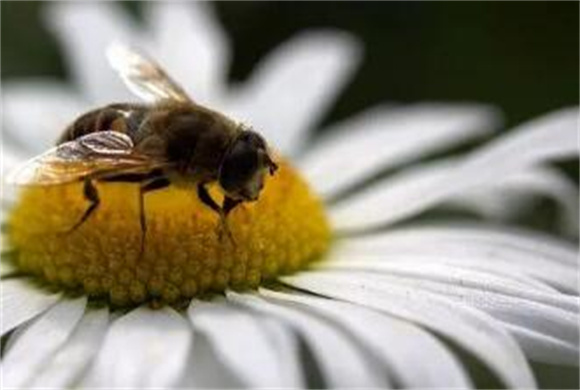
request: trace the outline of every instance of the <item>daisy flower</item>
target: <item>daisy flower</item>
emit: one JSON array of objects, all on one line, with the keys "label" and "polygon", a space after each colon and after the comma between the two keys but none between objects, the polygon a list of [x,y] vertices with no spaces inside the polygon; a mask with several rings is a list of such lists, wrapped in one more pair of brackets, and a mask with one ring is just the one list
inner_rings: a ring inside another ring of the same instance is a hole
[{"label": "daisy flower", "polygon": [[[12,81],[3,85],[3,172],[50,147],[70,120],[89,109],[112,102],[135,101],[109,67],[103,54],[110,41],[124,41],[145,49],[198,101],[254,126],[281,155],[281,171],[268,180],[260,200],[232,212],[230,224],[236,245],[221,242],[215,232],[216,219],[189,190],[170,188],[147,198],[147,250],[140,262],[134,259],[139,234],[133,186],[103,184],[103,205],[86,225],[68,235],[51,234],[81,212],[84,205],[78,186],[26,190],[14,198],[5,187],[2,277],[2,381],[5,388],[334,387],[469,387],[490,385],[481,378],[493,378],[503,387],[537,387],[541,367],[568,367],[573,370],[578,367],[578,248],[564,239],[508,225],[535,195],[553,198],[559,204],[562,232],[575,235],[578,228],[578,188],[548,164],[553,161],[578,157],[578,109],[568,108],[531,120],[467,153],[415,164],[425,156],[490,136],[502,125],[499,112],[490,106],[472,104],[422,104],[375,107],[338,123],[317,137],[308,136],[357,67],[362,55],[358,40],[338,31],[304,32],[269,53],[245,82],[233,86],[225,82],[231,48],[208,3],[144,3],[144,23],[138,24],[114,3],[64,2],[47,5],[47,21],[63,46],[74,80],[73,86],[50,80]],[[417,218],[441,208],[468,210],[480,216],[469,219]]]}]

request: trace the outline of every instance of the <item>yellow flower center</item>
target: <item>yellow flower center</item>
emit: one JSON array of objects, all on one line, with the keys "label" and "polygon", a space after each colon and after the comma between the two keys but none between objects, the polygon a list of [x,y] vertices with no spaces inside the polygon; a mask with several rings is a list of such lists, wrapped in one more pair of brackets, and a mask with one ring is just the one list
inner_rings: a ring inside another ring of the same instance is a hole
[{"label": "yellow flower center", "polygon": [[[144,250],[140,256],[141,232],[139,220],[138,189],[134,183],[96,183],[102,204],[77,230],[68,232],[80,218],[89,204],[84,198],[81,184],[25,188],[9,217],[8,240],[16,250],[15,262],[20,269],[63,289],[80,290],[90,296],[106,298],[115,306],[134,305],[149,301],[172,304],[209,292],[219,292],[229,288],[238,289],[255,288],[262,282],[300,269],[321,256],[329,245],[330,231],[321,202],[313,195],[304,181],[289,164],[283,163],[277,173],[268,179],[258,202],[242,204],[232,211],[226,220],[232,239],[225,235],[218,215],[199,201],[194,186],[183,188],[174,186],[147,194],[145,200],[147,231]],[[219,190],[213,187],[210,191],[215,200],[219,200]]]}]

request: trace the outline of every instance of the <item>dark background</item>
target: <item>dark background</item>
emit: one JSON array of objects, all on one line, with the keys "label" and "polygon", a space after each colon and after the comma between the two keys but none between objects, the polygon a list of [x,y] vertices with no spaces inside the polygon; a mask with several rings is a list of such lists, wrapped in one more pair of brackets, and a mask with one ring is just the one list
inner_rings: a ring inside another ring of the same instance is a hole
[{"label": "dark background", "polygon": [[[493,103],[505,111],[510,125],[562,106],[578,104],[579,33],[578,14],[580,5],[576,2],[428,2],[218,2],[217,6],[220,17],[234,44],[234,64],[231,73],[232,79],[243,79],[258,59],[279,43],[301,29],[312,27],[335,27],[349,31],[361,38],[365,45],[365,60],[362,68],[331,114],[330,118],[341,118],[378,101],[469,100]],[[52,75],[66,77],[67,70],[59,55],[59,45],[43,28],[39,14],[42,2],[2,2],[1,28],[2,80],[15,76]],[[139,2],[124,2],[139,19]]]}]

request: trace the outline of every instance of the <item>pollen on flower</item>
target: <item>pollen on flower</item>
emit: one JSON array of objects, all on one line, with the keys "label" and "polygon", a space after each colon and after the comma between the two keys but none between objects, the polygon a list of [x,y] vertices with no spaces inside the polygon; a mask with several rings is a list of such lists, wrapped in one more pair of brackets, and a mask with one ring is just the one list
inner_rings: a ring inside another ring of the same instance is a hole
[{"label": "pollen on flower", "polygon": [[[299,270],[322,256],[330,241],[330,231],[322,205],[303,180],[289,164],[283,163],[277,173],[267,181],[258,201],[240,205],[228,217],[228,225],[233,241],[223,234],[219,216],[199,201],[194,187],[173,187],[148,194],[145,199],[147,228],[144,252],[140,255],[141,233],[139,221],[137,185],[126,183],[97,183],[101,204],[95,213],[75,231],[69,231],[88,207],[80,184],[25,188],[9,218],[9,241],[17,250],[16,265],[22,270],[63,289],[80,290],[90,296],[107,298],[113,305],[124,306],[151,301],[171,304],[210,292],[220,292],[227,288],[240,289],[254,288],[264,281]],[[214,198],[219,198],[219,189],[211,188]]]}]

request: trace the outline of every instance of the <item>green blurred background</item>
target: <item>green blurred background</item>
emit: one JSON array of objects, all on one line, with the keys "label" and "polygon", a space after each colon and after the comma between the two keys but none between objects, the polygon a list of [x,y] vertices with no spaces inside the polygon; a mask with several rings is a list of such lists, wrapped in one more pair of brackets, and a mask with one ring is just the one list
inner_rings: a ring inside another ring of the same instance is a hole
[{"label": "green blurred background", "polygon": [[[365,45],[365,60],[362,68],[331,114],[330,118],[341,118],[378,101],[471,100],[494,103],[504,109],[510,124],[517,123],[555,108],[578,104],[579,65],[578,2],[428,2],[218,2],[218,15],[233,39],[235,53],[231,79],[243,79],[258,59],[279,43],[301,29],[315,27],[335,27],[349,31],[361,38]],[[58,44],[43,27],[40,15],[43,2],[2,1],[1,29],[2,79],[18,76],[51,75],[66,77],[68,71],[60,57]],[[139,19],[140,2],[124,2]]]}]

